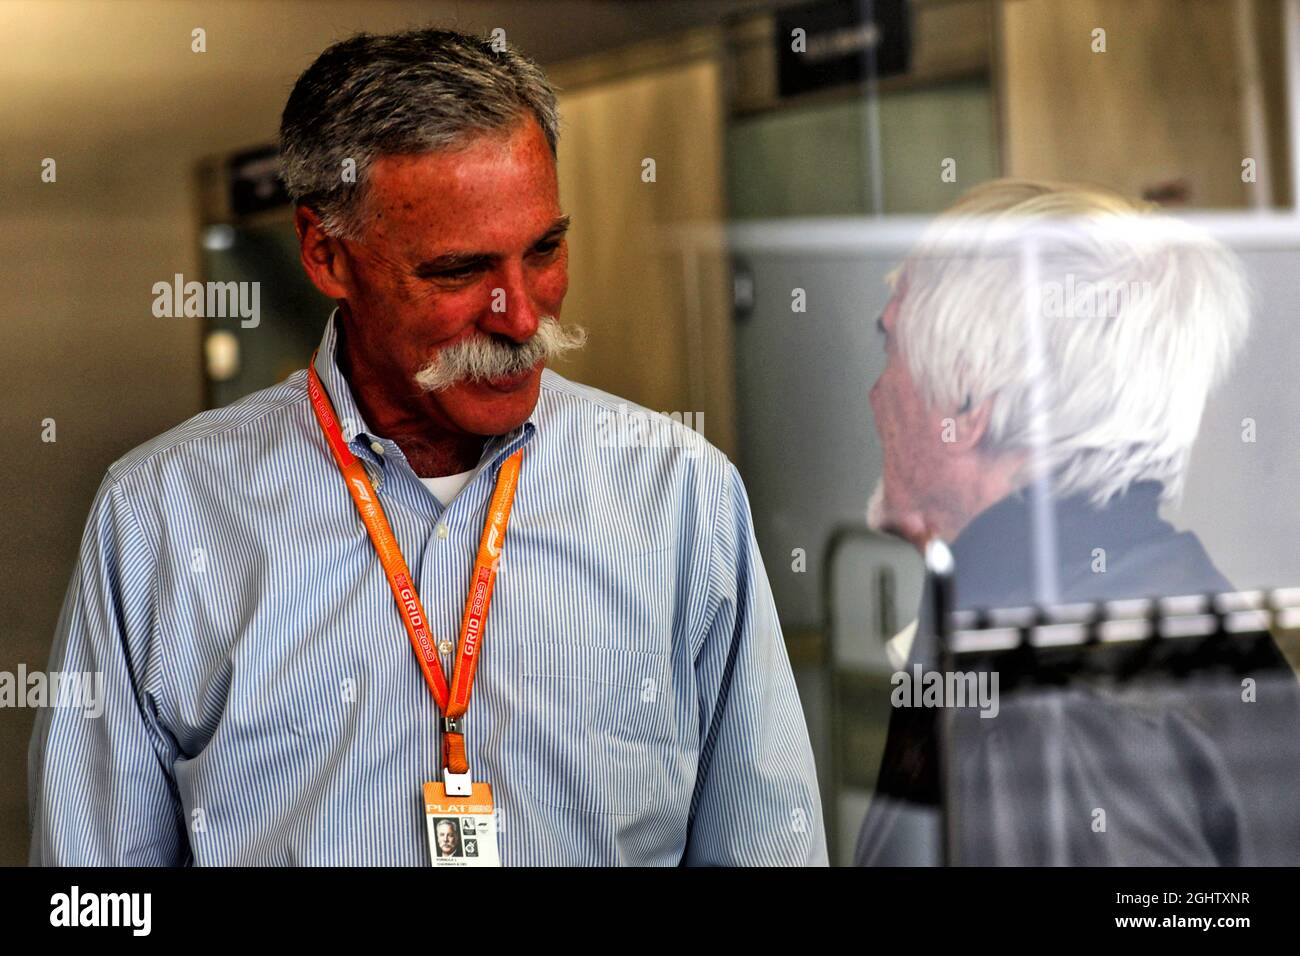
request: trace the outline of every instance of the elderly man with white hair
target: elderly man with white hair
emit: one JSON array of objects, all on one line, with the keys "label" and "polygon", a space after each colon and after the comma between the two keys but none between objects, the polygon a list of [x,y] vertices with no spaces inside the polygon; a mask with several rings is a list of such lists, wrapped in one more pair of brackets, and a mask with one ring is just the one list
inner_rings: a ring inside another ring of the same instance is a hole
[{"label": "elderly man with white hair", "polygon": [[[1186,225],[1096,187],[1003,180],[977,187],[939,218],[891,279],[894,293],[878,323],[888,361],[870,396],[884,453],[884,473],[869,504],[869,523],[922,546],[934,536],[952,544],[957,608],[1002,608],[1232,590],[1193,533],[1177,531],[1158,515],[1160,504],[1177,500],[1208,395],[1228,369],[1249,332],[1249,292],[1230,252]],[[1287,678],[1263,708],[1201,696],[1171,707],[1072,688],[1004,702],[997,720],[962,720],[957,766],[964,838],[953,850],[962,863],[1079,865],[1283,862],[1294,855],[1256,782],[1288,770],[1259,764],[1266,748],[1254,747],[1249,765],[1229,765],[1225,732],[1235,740],[1297,736],[1294,680],[1278,659]],[[895,708],[873,802],[858,841],[858,864],[934,864],[940,852],[934,710]],[[934,666],[933,626],[924,613],[919,625],[890,643],[896,661]],[[1099,806],[1108,813],[1108,838],[1094,826]],[[1295,760],[1285,745],[1269,759]]]}]

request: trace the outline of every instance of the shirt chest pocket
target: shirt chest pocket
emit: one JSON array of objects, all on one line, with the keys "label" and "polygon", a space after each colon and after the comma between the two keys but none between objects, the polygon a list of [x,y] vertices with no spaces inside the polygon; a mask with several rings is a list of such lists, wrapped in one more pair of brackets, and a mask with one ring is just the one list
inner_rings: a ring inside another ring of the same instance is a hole
[{"label": "shirt chest pocket", "polygon": [[531,647],[520,664],[520,697],[510,724],[513,738],[508,749],[522,760],[522,780],[534,799],[547,806],[592,813],[630,815],[639,813],[662,788],[663,777],[673,765],[673,729],[668,660],[664,655],[596,645],[547,643]]}]

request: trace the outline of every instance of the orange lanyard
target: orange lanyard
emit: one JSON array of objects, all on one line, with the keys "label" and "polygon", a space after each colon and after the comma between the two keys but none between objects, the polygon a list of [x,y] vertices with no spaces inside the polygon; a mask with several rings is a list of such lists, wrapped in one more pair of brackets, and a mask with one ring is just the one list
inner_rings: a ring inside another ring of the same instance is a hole
[{"label": "orange lanyard", "polygon": [[480,541],[461,623],[452,684],[449,690],[419,596],[416,591],[397,542],[362,463],[351,452],[343,438],[335,413],[316,373],[314,356],[308,370],[308,393],[318,421],[376,551],[395,598],[422,673],[443,717],[443,769],[457,775],[469,774],[461,721],[468,709],[495,580],[520,471],[522,448],[509,456],[500,469]]}]

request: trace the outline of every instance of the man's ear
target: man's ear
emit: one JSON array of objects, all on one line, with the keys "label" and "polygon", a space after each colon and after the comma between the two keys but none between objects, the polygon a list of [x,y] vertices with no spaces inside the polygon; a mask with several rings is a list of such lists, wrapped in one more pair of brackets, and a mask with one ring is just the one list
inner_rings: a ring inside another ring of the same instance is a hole
[{"label": "man's ear", "polygon": [[941,421],[941,441],[943,449],[949,453],[966,454],[979,445],[987,431],[991,417],[993,397],[991,396],[976,406],[969,397],[963,405]]},{"label": "man's ear", "polygon": [[300,205],[295,208],[294,226],[300,245],[300,259],[309,278],[319,291],[330,299],[347,299],[351,281],[348,260],[340,241],[326,234],[316,213],[306,206]]}]

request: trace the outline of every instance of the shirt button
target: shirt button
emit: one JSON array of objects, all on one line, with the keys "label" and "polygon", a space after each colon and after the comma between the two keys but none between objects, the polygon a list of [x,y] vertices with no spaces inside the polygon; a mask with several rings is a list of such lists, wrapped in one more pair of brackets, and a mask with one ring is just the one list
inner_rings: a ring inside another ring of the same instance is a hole
[{"label": "shirt button", "polygon": [[439,539],[446,539],[449,534],[449,529],[445,523],[439,523],[436,529],[437,535]]},{"label": "shirt button", "polygon": [[384,446],[378,441],[373,441],[370,446],[374,454],[382,456],[384,453]]},{"label": "shirt button", "polygon": [[439,650],[442,655],[450,655],[454,649],[454,647],[451,641],[444,639],[439,644]]}]

